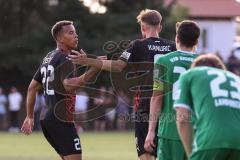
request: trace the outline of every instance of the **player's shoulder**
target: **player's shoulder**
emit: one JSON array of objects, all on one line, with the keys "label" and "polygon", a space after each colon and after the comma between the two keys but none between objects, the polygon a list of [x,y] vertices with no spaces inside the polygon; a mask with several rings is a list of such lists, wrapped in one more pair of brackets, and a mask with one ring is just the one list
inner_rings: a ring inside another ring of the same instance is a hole
[{"label": "player's shoulder", "polygon": [[206,72],[210,71],[208,70],[213,70],[217,69],[217,68],[206,66],[200,66],[192,68],[191,68],[183,74],[186,75],[187,75],[198,76],[196,77],[203,75],[201,74],[206,74]]},{"label": "player's shoulder", "polygon": [[42,65],[47,64],[49,64],[53,59],[55,55],[56,51],[57,50],[53,50],[49,52],[48,52],[45,57],[44,57],[42,61]]},{"label": "player's shoulder", "polygon": [[46,64],[57,65],[60,63],[62,63],[66,61],[67,59],[67,54],[62,53],[62,51],[58,50],[55,50],[51,51],[43,58],[42,65]]},{"label": "player's shoulder", "polygon": [[68,56],[69,55],[63,52],[64,51],[57,50],[54,55],[54,59],[56,64],[61,64],[69,60],[67,58]]},{"label": "player's shoulder", "polygon": [[136,39],[132,41],[131,44],[132,45],[138,45],[144,42],[144,39]]},{"label": "player's shoulder", "polygon": [[240,82],[240,77],[233,73],[229,71],[218,68],[212,67],[207,67],[207,69],[205,70],[209,71],[220,72],[224,74],[229,77],[231,77],[235,79],[238,79]]},{"label": "player's shoulder", "polygon": [[158,62],[161,62],[168,61],[175,56],[178,55],[178,51],[172,51],[174,52],[170,52],[164,55],[161,55],[158,60]]},{"label": "player's shoulder", "polygon": [[177,44],[175,42],[161,37],[158,38],[161,43],[168,45],[175,46]]}]

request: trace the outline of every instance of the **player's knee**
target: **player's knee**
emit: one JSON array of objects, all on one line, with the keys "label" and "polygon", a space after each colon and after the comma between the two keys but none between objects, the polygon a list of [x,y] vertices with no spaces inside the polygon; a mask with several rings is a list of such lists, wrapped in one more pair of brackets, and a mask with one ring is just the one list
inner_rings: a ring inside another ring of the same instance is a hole
[{"label": "player's knee", "polygon": [[156,159],[155,156],[151,155],[153,154],[147,153],[142,154],[139,158],[139,160],[155,160]]},{"label": "player's knee", "polygon": [[64,160],[82,160],[82,155],[80,154],[74,154],[72,155],[64,156]]}]

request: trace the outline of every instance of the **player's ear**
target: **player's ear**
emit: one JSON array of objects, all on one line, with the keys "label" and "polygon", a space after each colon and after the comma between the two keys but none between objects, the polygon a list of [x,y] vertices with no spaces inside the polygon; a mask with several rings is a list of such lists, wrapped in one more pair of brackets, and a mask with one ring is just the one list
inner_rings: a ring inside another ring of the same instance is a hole
[{"label": "player's ear", "polygon": [[160,23],[157,27],[158,31],[159,34],[162,30],[162,25]]},{"label": "player's ear", "polygon": [[197,50],[198,42],[199,42],[197,38],[195,45],[194,46],[194,50]]},{"label": "player's ear", "polygon": [[197,38],[195,46],[197,46],[199,41],[198,40]]},{"label": "player's ear", "polygon": [[175,42],[178,43],[180,43],[179,37],[176,33],[175,40]]},{"label": "player's ear", "polygon": [[59,42],[63,42],[63,33],[61,32],[59,33],[58,34],[56,38],[57,41]]},{"label": "player's ear", "polygon": [[182,22],[177,22],[176,25],[176,33],[178,29],[181,23]]},{"label": "player's ear", "polygon": [[146,29],[144,24],[142,22],[141,24],[141,32],[144,33]]}]

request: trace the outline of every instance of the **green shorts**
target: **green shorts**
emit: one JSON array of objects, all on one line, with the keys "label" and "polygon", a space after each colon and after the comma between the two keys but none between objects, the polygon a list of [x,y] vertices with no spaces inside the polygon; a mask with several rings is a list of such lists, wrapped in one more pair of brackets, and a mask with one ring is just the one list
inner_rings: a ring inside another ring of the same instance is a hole
[{"label": "green shorts", "polygon": [[215,149],[199,151],[195,152],[190,156],[189,160],[240,160],[240,150],[232,149],[228,149],[222,148],[224,149]]},{"label": "green shorts", "polygon": [[160,160],[187,160],[187,156],[186,155],[182,144],[180,140],[174,140],[162,138],[159,137],[158,142],[157,159]]}]

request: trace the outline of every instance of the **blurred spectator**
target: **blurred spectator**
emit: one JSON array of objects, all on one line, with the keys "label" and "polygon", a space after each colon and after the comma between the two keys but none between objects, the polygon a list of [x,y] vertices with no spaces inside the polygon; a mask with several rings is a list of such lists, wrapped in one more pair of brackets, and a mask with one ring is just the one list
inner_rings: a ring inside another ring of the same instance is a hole
[{"label": "blurred spectator", "polygon": [[240,64],[240,59],[238,59],[235,55],[235,54],[234,50],[233,50],[230,55],[228,59],[227,66],[228,66],[228,70],[240,76],[239,70]]},{"label": "blurred spectator", "polygon": [[240,46],[236,47],[233,51],[233,55],[239,60],[240,60]]},{"label": "blurred spectator", "polygon": [[18,132],[20,131],[18,126],[19,124],[18,119],[20,108],[21,108],[22,96],[17,90],[17,88],[13,86],[12,88],[11,86],[11,91],[9,95],[8,96],[9,105],[10,117],[11,122],[10,125],[9,132]]},{"label": "blurred spectator", "polygon": [[129,120],[128,116],[130,116],[129,112],[129,108],[128,103],[129,105],[130,100],[124,93],[123,91],[119,91],[118,100],[117,109],[116,107],[117,121],[117,129],[122,131],[126,129],[126,125],[128,118]]},{"label": "blurred spectator", "polygon": [[89,100],[88,94],[83,90],[78,90],[76,95],[75,108],[75,112],[76,116],[75,119],[77,131],[80,133],[84,131],[86,128],[87,130],[87,125],[86,121],[87,117],[87,111]]},{"label": "blurred spectator", "polygon": [[95,99],[94,97],[94,101],[93,103],[96,108],[97,106],[98,116],[97,118],[96,116],[96,119],[94,123],[94,127],[95,131],[105,131],[106,125],[106,117],[105,113],[106,101],[106,89],[103,85],[101,88],[100,86],[100,92],[99,97],[98,95]]},{"label": "blurred spectator", "polygon": [[7,111],[6,107],[7,101],[6,95],[3,94],[3,91],[1,87],[0,88],[0,129],[5,129],[6,125],[6,115]]},{"label": "blurred spectator", "polygon": [[44,106],[45,108],[45,101],[44,96],[42,92],[39,92],[36,96],[35,104],[34,109],[34,130],[41,130],[40,121],[40,116],[41,110]]},{"label": "blurred spectator", "polygon": [[116,100],[114,96],[113,88],[111,86],[108,90],[108,94],[109,93],[107,97],[106,98],[106,108],[107,106],[106,113],[106,121],[107,129],[112,130],[114,127],[114,123],[116,112],[115,108],[116,106],[117,101]]}]

